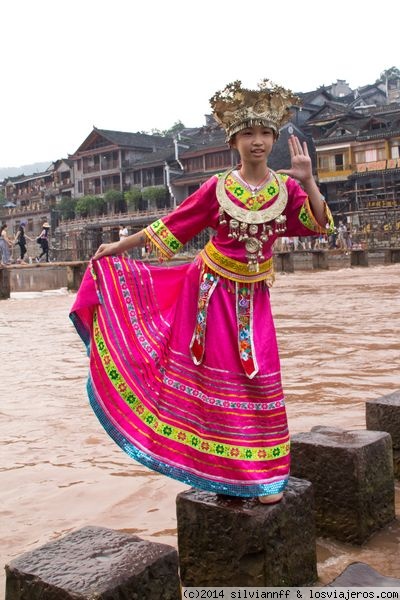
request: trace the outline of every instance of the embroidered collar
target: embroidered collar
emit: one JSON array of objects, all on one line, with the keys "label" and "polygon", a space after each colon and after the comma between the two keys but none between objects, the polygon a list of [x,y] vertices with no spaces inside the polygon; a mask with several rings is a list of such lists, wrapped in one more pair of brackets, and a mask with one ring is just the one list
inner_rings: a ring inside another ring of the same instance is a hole
[{"label": "embroidered collar", "polygon": [[236,205],[229,197],[225,188],[226,181],[234,169],[230,169],[219,178],[217,185],[216,193],[219,204],[222,210],[233,219],[248,224],[262,224],[273,220],[280,216],[284,210],[287,204],[288,198],[286,185],[282,184],[282,182],[275,172],[271,171],[272,176],[274,177],[278,188],[278,196],[274,203],[263,209],[255,210],[249,210]]}]

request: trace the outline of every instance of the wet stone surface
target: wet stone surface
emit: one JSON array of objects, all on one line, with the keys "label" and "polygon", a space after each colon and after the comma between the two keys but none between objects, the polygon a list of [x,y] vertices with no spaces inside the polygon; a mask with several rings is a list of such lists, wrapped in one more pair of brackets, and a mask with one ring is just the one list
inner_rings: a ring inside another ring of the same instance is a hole
[{"label": "wet stone surface", "polygon": [[362,544],[370,535],[395,519],[394,488],[392,445],[390,435],[384,432],[360,430],[348,431],[338,428],[315,426],[309,432],[292,435],[291,446],[292,457],[291,471],[294,476],[306,479],[313,483],[315,502],[317,530],[319,535],[331,537],[349,543]]},{"label": "wet stone surface", "polygon": [[400,587],[400,579],[383,576],[367,564],[359,562],[351,564],[336,578],[325,587]]},{"label": "wet stone surface", "polygon": [[374,400],[370,400],[366,402],[366,425],[368,430],[384,431],[391,435],[393,448],[393,457],[394,475],[398,480],[400,477],[400,390],[393,393],[385,395]]},{"label": "wet stone surface", "polygon": [[20,556],[6,565],[6,600],[134,600],[158,599],[163,600],[177,600],[180,596],[180,584],[178,576],[178,562],[176,550],[168,545],[155,543],[142,540],[138,537],[99,527],[85,527],[56,541],[52,542]]},{"label": "wet stone surface", "polygon": [[317,580],[315,533],[312,485],[308,482],[291,477],[281,502],[270,506],[261,504],[257,499],[245,499],[229,497],[192,489],[181,493],[177,497],[178,543],[181,579],[184,586],[259,586],[293,586],[310,585]]}]

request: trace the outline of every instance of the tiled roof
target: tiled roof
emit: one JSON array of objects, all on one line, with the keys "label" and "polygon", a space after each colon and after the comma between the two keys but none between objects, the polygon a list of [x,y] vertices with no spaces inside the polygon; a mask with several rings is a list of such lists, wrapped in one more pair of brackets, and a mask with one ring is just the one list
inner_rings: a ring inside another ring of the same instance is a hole
[{"label": "tiled roof", "polygon": [[158,148],[162,146],[168,146],[173,142],[171,137],[146,134],[138,132],[136,133],[124,132],[100,129],[94,128],[94,131],[98,133],[114,144],[121,146],[148,148]]}]

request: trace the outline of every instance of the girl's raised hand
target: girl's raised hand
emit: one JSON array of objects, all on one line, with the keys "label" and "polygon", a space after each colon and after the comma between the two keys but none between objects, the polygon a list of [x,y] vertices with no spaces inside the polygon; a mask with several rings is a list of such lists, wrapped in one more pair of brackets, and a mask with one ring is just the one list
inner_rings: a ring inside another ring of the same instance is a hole
[{"label": "girl's raised hand", "polygon": [[313,178],[312,171],[312,163],[308,151],[306,141],[301,144],[297,136],[291,135],[288,140],[289,150],[291,158],[291,169],[281,169],[276,172],[279,173],[283,173],[292,177],[302,183],[306,182],[308,180]]}]

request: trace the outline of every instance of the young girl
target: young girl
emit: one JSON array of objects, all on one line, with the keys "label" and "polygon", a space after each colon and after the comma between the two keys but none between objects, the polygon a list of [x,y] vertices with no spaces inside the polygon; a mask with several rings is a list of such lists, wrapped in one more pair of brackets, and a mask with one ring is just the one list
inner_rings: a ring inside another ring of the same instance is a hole
[{"label": "young girl", "polygon": [[9,237],[7,231],[7,224],[3,224],[0,229],[0,263],[4,265],[11,264],[11,255],[12,241]]},{"label": "young girl", "polygon": [[[275,331],[271,311],[269,289],[274,281],[272,247],[277,236],[305,236],[326,233],[331,217],[312,175],[311,161],[306,147],[294,136],[288,141],[293,167],[284,173],[269,170],[267,159],[295,100],[290,91],[264,81],[258,90],[241,89],[241,82],[232,83],[211,99],[214,116],[226,131],[228,143],[240,153],[240,166],[213,176],[169,215],[156,221],[143,230],[120,241],[100,246],[85,276],[73,307],[71,317],[88,348],[90,359],[88,393],[95,412],[108,433],[132,458],[151,468],[195,487],[227,495],[259,498],[261,502],[272,503],[280,500],[289,476],[289,438]],[[209,226],[215,234],[192,263],[173,267],[155,266],[124,258],[124,251],[146,244],[154,249],[162,260],[172,258],[188,240]]]},{"label": "young girl", "polygon": [[45,257],[45,262],[49,262],[49,236],[50,226],[47,221],[42,225],[42,230],[40,235],[37,239],[42,251],[40,255],[36,259],[37,262],[40,262],[43,256]]},{"label": "young girl", "polygon": [[18,262],[22,264],[26,264],[24,260],[24,257],[27,251],[26,242],[28,238],[31,242],[33,239],[28,236],[25,231],[26,222],[22,221],[20,224],[14,239],[14,244],[19,245],[20,251],[20,258]]}]

